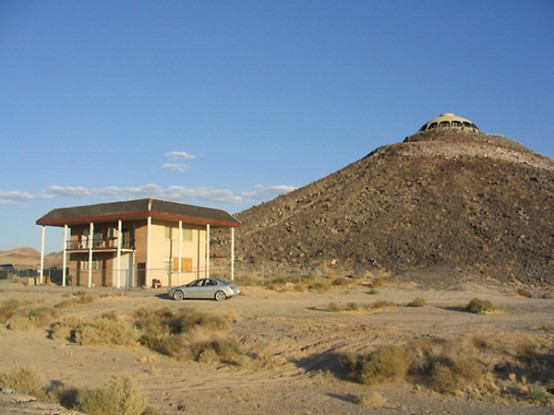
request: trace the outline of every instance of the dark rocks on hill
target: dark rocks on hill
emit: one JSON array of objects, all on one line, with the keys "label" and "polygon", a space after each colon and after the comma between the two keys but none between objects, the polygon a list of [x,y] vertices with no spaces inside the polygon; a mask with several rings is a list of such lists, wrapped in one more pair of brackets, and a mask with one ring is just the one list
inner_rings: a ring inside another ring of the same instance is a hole
[{"label": "dark rocks on hill", "polygon": [[530,151],[516,142],[503,137],[473,132],[444,130],[420,132],[399,143],[379,148],[360,160],[322,179],[268,202],[236,214],[242,225],[237,232],[236,249],[238,260],[247,263],[272,262],[301,268],[329,264],[346,271],[361,272],[379,269],[395,274],[416,275],[418,271],[432,270],[440,279],[440,270],[450,274],[536,284],[554,284],[554,160]]}]

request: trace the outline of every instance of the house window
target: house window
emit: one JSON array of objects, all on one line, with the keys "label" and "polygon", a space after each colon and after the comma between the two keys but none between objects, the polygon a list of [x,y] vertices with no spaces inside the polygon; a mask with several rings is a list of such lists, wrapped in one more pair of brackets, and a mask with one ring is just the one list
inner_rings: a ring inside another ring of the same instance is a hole
[{"label": "house window", "polygon": [[[99,261],[95,260],[94,259],[91,263],[91,268],[94,272],[95,271],[99,269]],[[80,262],[81,264],[81,270],[88,270],[89,268],[89,261],[84,260]]]},{"label": "house window", "polygon": [[[165,239],[168,240],[178,240],[179,238],[179,229],[174,227],[169,226],[165,226]],[[192,241],[192,229],[182,228],[182,240],[185,241]]]},{"label": "house window", "polygon": [[192,229],[185,229],[184,227],[183,232],[183,241],[192,241],[192,233],[193,235]]},{"label": "house window", "polygon": [[[181,271],[184,272],[192,272],[192,258],[181,258]],[[178,271],[179,269],[179,258],[173,258],[173,271]]]}]

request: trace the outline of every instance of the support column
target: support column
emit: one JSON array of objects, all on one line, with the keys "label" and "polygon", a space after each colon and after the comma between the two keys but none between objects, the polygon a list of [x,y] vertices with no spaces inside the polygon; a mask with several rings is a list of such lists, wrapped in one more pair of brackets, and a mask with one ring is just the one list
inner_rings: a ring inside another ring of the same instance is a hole
[{"label": "support column", "polygon": [[93,252],[92,247],[93,249],[93,244],[94,226],[93,222],[91,222],[89,228],[88,252],[88,288],[92,287],[92,268]]},{"label": "support column", "polygon": [[206,272],[205,277],[209,279],[210,273],[210,224],[207,224],[206,227]]},{"label": "support column", "polygon": [[67,240],[68,232],[68,225],[66,224],[64,225],[63,246],[63,256],[62,283],[62,287],[66,287],[67,271],[67,244],[68,238]]},{"label": "support column", "polygon": [[45,248],[45,239],[46,227],[42,225],[41,234],[41,257],[40,261],[39,278],[39,284],[43,284],[44,268]]},{"label": "support column", "polygon": [[234,281],[234,277],[235,249],[235,228],[231,226],[231,281]]},{"label": "support column", "polygon": [[121,288],[121,274],[122,276],[121,269],[121,258],[122,230],[122,220],[118,220],[118,227],[117,248],[117,259],[116,263],[117,271],[117,279],[116,288]]},{"label": "support column", "polygon": [[151,257],[151,232],[152,218],[149,216],[147,219],[147,243],[146,256],[145,283],[147,288],[150,287],[151,283],[150,278],[150,269],[151,265],[150,261]]},{"label": "support column", "polygon": [[178,255],[178,285],[182,284],[181,280],[182,268],[182,252],[183,236],[183,232],[182,221],[179,221],[179,234]]}]

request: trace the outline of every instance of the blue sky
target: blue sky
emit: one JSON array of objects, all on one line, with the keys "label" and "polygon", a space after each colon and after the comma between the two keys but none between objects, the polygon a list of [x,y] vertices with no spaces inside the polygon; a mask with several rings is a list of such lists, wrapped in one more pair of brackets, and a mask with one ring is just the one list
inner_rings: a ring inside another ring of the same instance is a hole
[{"label": "blue sky", "polygon": [[[0,0],[0,137],[3,153],[0,177],[0,251],[28,246],[40,249],[40,229],[34,221],[53,208],[150,197],[219,208],[235,213],[328,175],[365,156],[378,146],[399,142],[440,113],[453,112],[472,120],[485,132],[505,135],[546,156],[554,156],[554,2],[547,0],[458,1],[402,0],[284,1],[71,0]],[[57,228],[47,228],[47,252],[62,250],[62,233]]]}]

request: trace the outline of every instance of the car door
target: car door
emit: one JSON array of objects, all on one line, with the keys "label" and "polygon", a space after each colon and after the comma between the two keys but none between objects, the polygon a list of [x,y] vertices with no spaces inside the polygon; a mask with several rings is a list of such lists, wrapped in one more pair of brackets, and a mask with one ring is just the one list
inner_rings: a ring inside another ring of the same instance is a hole
[{"label": "car door", "polygon": [[205,279],[199,279],[187,284],[187,285],[185,289],[185,296],[188,298],[201,298],[203,285],[204,285]]},{"label": "car door", "polygon": [[214,298],[216,292],[218,288],[218,284],[216,280],[211,279],[207,279],[204,286],[205,289],[203,293],[205,296],[202,298]]}]

